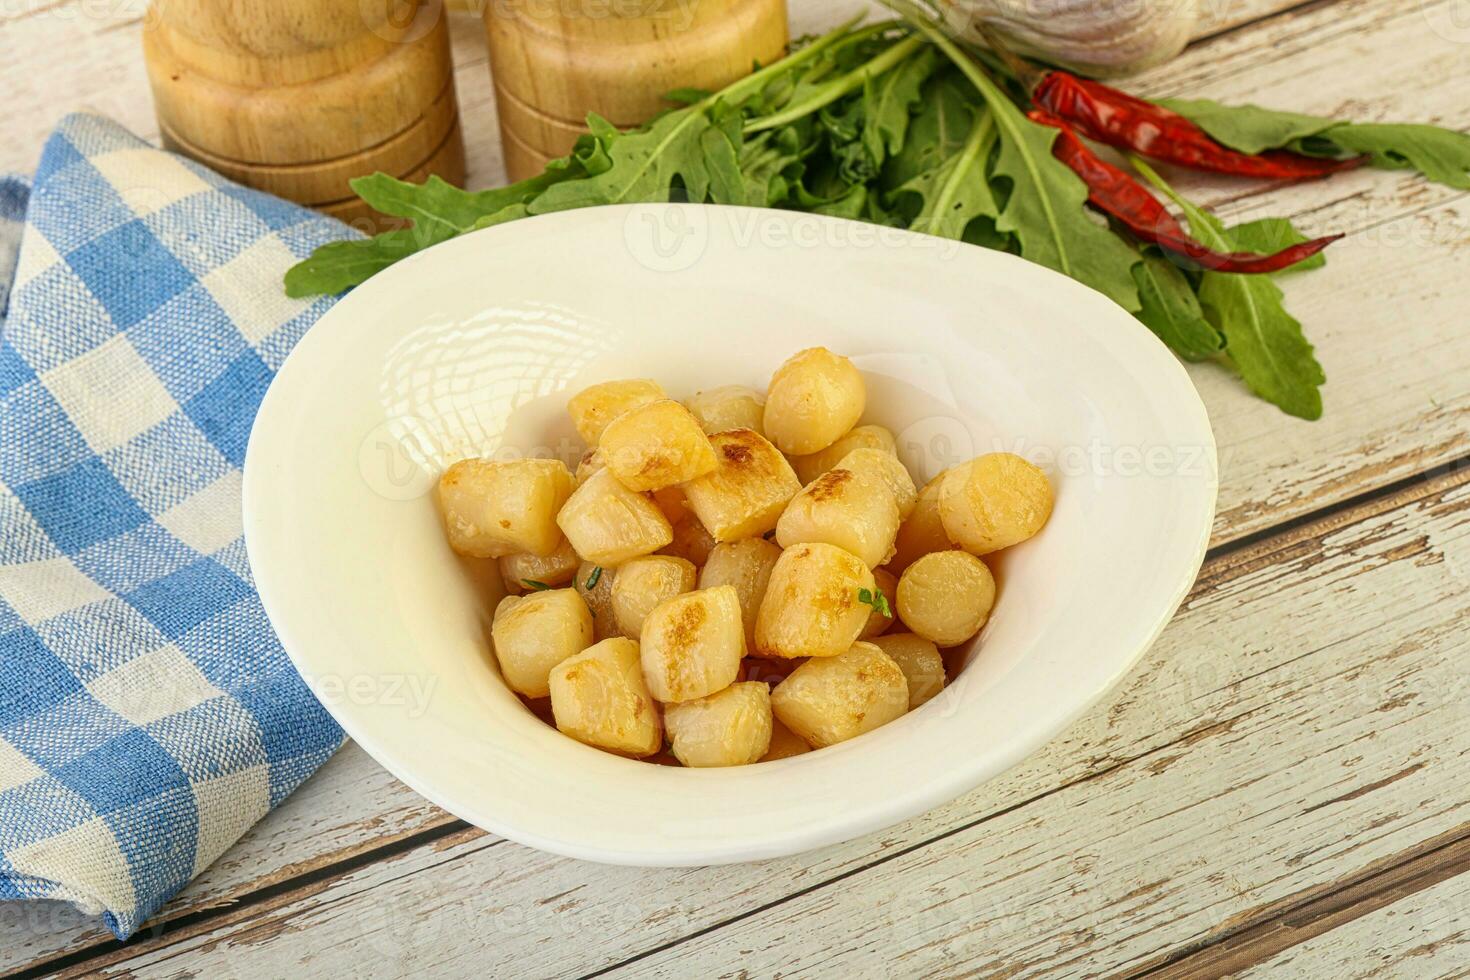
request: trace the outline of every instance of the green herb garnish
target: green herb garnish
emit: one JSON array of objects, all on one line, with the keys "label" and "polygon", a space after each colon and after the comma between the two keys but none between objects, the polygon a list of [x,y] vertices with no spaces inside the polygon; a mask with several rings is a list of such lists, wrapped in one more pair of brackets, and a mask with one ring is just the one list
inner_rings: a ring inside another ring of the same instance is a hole
[{"label": "green herb garnish", "polygon": [[602,566],[595,566],[588,576],[585,585],[585,590],[590,591],[594,589],[602,576],[603,570]]},{"label": "green herb garnish", "polygon": [[887,618],[892,618],[892,612],[887,599],[882,591],[876,589],[858,588],[858,601],[870,606],[878,613]]},{"label": "green herb garnish", "polygon": [[538,580],[524,579],[520,579],[521,583],[528,588],[536,591],[549,590],[554,587]]}]

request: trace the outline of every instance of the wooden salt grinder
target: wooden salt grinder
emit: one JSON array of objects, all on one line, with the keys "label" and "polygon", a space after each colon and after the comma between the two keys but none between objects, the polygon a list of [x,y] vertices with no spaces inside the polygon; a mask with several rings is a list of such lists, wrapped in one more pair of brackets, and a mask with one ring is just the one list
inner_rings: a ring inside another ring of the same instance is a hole
[{"label": "wooden salt grinder", "polygon": [[349,179],[380,170],[416,182],[434,173],[458,185],[464,180],[464,155],[453,82],[446,17],[441,0],[153,0],[144,34],[144,52],[164,144],[237,181],[318,209],[371,230],[393,223],[366,206],[349,188]]},{"label": "wooden salt grinder", "polygon": [[749,73],[756,63],[768,64],[783,55],[787,42],[786,0],[482,0],[508,176],[514,181],[539,173],[549,159],[567,154],[585,127],[585,115],[592,110],[622,129],[636,127],[670,105],[662,95],[678,88],[717,90]]}]

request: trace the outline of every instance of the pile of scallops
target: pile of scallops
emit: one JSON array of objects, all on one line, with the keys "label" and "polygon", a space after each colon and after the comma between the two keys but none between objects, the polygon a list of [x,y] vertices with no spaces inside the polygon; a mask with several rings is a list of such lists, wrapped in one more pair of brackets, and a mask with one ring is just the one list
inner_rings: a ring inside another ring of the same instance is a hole
[{"label": "pile of scallops", "polygon": [[438,494],[450,545],[460,555],[497,560],[507,595],[495,607],[490,637],[502,677],[533,711],[572,739],[626,757],[691,767],[744,765],[796,755],[851,739],[894,720],[936,696],[947,682],[945,651],[967,644],[986,623],[996,599],[996,583],[983,558],[1037,534],[1052,512],[1053,490],[1044,472],[1013,453],[990,453],[946,470],[919,489],[896,452],[894,435],[878,424],[859,425],[867,406],[864,378],[850,360],[821,347],[798,352],[775,371],[765,394],[737,385],[702,391],[680,403],[651,380],[610,381],[587,388],[569,399],[567,411],[588,449],[573,472],[558,459],[461,459],[443,473]]}]

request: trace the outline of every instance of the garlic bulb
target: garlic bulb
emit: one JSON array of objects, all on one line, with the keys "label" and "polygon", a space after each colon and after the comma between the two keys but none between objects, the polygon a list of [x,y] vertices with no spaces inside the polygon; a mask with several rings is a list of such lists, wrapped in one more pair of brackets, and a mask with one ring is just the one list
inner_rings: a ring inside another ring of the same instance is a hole
[{"label": "garlic bulb", "polygon": [[1164,62],[1182,51],[1197,21],[1197,0],[940,0],[948,29],[959,37],[980,42],[976,26],[981,23],[995,31],[1016,50],[1094,76],[1113,76],[1131,73]]}]

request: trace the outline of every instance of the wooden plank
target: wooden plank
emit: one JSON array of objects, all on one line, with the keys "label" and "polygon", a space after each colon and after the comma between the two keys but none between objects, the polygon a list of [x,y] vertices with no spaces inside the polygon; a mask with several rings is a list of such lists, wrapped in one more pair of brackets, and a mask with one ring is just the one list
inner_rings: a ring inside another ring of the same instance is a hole
[{"label": "wooden plank", "polygon": [[1228,920],[1236,931],[1284,897],[1345,877],[1470,820],[1461,772],[1470,734],[1462,693],[1470,598],[1462,584],[1470,541],[1470,468],[1462,468],[1213,561],[1180,615],[1120,694],[1024,764],[960,800],[883,833],[804,856],[750,865],[697,869],[607,868],[545,855],[469,830],[358,869],[329,875],[73,967],[74,972],[207,973],[244,958],[266,974],[291,973],[322,958],[371,956],[376,975],[475,970],[560,975],[591,972],[657,951],[629,967],[640,975],[718,975],[737,963],[757,976],[772,972],[857,975],[887,966],[911,974],[942,970],[1123,968],[1174,947],[1198,944]]},{"label": "wooden plank", "polygon": [[[348,744],[313,777],[173,899],[166,914],[155,918],[142,933],[158,938],[174,927],[174,923],[237,903],[328,864],[346,866],[428,832],[454,826],[452,818],[398,782],[354,744]],[[96,922],[63,903],[0,903],[0,974],[100,944],[112,944],[111,936]]]},{"label": "wooden plank", "polygon": [[[1149,980],[1187,980],[1256,974],[1323,960],[1326,953],[1353,949],[1356,970],[1366,966],[1388,973],[1381,961],[1431,955],[1461,957],[1462,965],[1470,965],[1470,923],[1463,903],[1448,917],[1431,913],[1421,927],[1416,921],[1426,913],[1424,892],[1459,895],[1470,886],[1470,824],[1396,856],[1389,864],[1350,882],[1334,882],[1304,896],[1292,896],[1271,909],[1267,920],[1223,937],[1197,950],[1186,950],[1136,974]],[[1456,921],[1455,933],[1413,945],[1403,927],[1432,934]],[[1334,969],[1296,970],[1297,975],[1348,976]],[[1364,940],[1377,944],[1379,955],[1368,956],[1360,944]],[[1399,928],[1384,928],[1391,922],[1401,923]],[[1331,932],[1331,940],[1319,939]]]},{"label": "wooden plank", "polygon": [[1333,978],[1337,980],[1372,980],[1384,977],[1464,977],[1470,974],[1470,888],[1470,874],[1462,874],[1363,917],[1322,937],[1312,938],[1250,968],[1230,974],[1242,980],[1265,980],[1284,976]]}]

